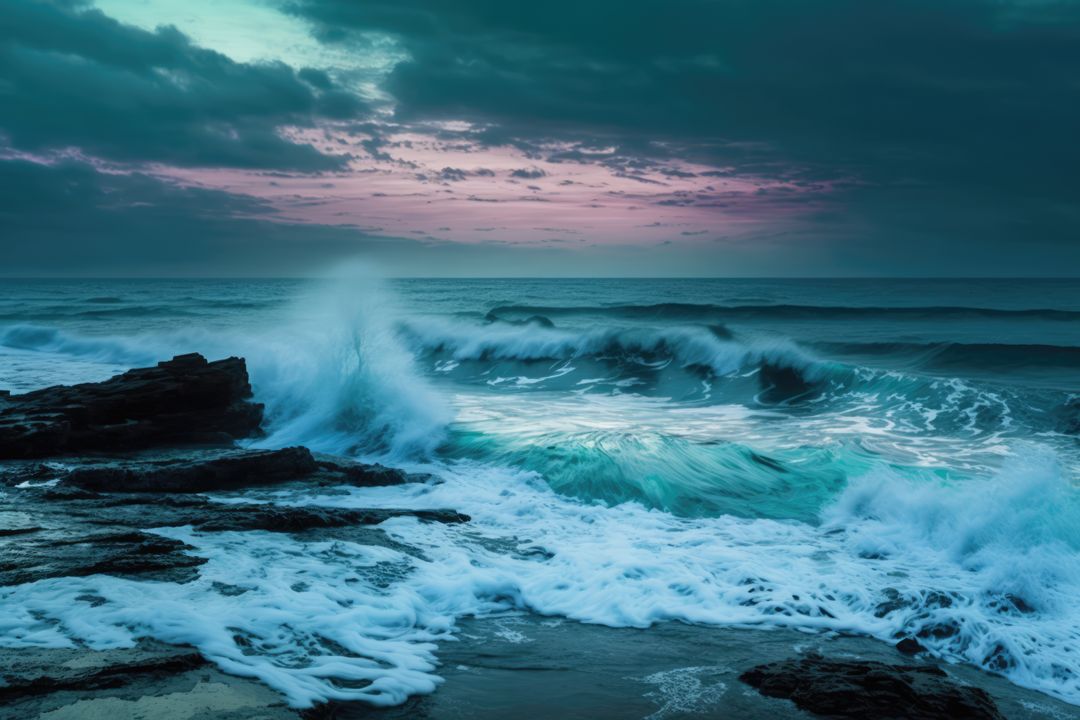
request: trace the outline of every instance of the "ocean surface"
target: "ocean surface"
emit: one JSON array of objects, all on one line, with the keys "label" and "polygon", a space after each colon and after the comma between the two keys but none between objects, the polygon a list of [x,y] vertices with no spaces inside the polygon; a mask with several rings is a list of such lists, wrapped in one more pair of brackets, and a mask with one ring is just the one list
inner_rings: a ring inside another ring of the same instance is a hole
[{"label": "ocean surface", "polygon": [[453,508],[473,517],[460,527],[398,517],[381,526],[400,546],[313,542],[262,532],[199,534],[187,528],[160,529],[209,558],[198,581],[182,585],[97,576],[43,581],[0,591],[0,645],[116,647],[139,635],[193,645],[228,672],[258,678],[301,707],[331,698],[392,705],[439,687],[441,648],[452,642],[463,618],[520,611],[604,626],[644,628],[667,620],[709,626],[854,633],[890,642],[913,635],[937,657],[979,668],[1080,706],[1080,280],[385,280],[352,269],[323,280],[0,281],[0,388],[20,392],[53,384],[94,381],[184,352],[247,358],[257,399],[267,405],[267,435],[251,443],[262,448],[296,445],[432,473],[432,483],[333,492],[251,491],[238,501],[349,507]]}]

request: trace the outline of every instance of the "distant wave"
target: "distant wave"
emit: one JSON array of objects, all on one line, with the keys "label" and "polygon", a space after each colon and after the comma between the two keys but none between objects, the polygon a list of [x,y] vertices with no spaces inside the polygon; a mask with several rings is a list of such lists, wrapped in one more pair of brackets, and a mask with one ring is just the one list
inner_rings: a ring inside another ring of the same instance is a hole
[{"label": "distant wave", "polygon": [[641,320],[658,319],[664,320],[749,319],[773,318],[778,319],[836,319],[878,317],[883,318],[938,319],[988,318],[1037,319],[1060,321],[1080,321],[1080,311],[1043,308],[1029,309],[1008,309],[953,306],[892,307],[842,306],[778,304],[728,305],[673,303],[642,305],[576,306],[505,305],[492,308],[489,317],[509,319],[524,316],[539,316],[548,317],[587,315]]},{"label": "distant wave", "polygon": [[764,364],[798,369],[809,380],[818,379],[828,371],[827,364],[794,343],[783,339],[761,340],[752,342],[735,340],[724,326],[674,326],[665,328],[615,327],[598,327],[581,330],[562,329],[539,321],[523,323],[493,323],[485,325],[435,318],[415,318],[401,323],[402,331],[417,354],[439,354],[458,362],[512,360],[525,362],[593,358],[603,361],[626,362],[642,366],[674,363],[677,367],[702,369],[718,376],[731,374],[745,368]]},{"label": "distant wave", "polygon": [[84,318],[117,318],[188,317],[200,317],[206,314],[196,310],[172,305],[141,305],[137,304],[125,305],[120,301],[114,303],[98,302],[88,302],[89,308],[81,304],[39,306],[32,309],[22,309],[12,312],[0,313],[0,320],[58,320]]},{"label": "distant wave", "polygon": [[117,307],[105,309],[84,310],[72,313],[73,317],[199,317],[202,313],[169,305],[153,306],[132,305],[125,307]]},{"label": "distant wave", "polygon": [[910,358],[919,362],[923,367],[997,369],[1027,367],[1059,367],[1080,369],[1080,345],[1072,346],[1041,344],[969,343],[844,343],[818,342],[811,345],[826,353],[867,357],[887,357]]},{"label": "distant wave", "polygon": [[0,326],[0,347],[37,352],[56,353],[99,362],[140,364],[151,363],[164,358],[150,348],[131,340],[118,338],[85,336],[51,327],[29,324]]}]

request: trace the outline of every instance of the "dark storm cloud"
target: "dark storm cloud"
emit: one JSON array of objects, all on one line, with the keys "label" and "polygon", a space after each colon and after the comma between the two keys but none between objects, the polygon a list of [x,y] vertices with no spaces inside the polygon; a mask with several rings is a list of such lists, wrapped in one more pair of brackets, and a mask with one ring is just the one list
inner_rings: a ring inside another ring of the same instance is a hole
[{"label": "dark storm cloud", "polygon": [[1064,175],[1046,153],[1072,150],[1071,136],[1080,118],[1080,93],[1074,80],[1080,68],[1080,11],[1068,4],[1012,5],[994,0],[754,0],[671,0],[665,3],[559,0],[543,3],[507,3],[500,0],[465,0],[450,4],[435,0],[296,0],[289,9],[329,27],[387,31],[400,37],[413,58],[397,67],[386,86],[399,101],[398,114],[409,119],[459,117],[502,122],[521,132],[588,131],[631,139],[639,132],[651,139],[721,143],[713,152],[750,155],[767,150],[782,151],[782,158],[869,170],[877,176],[901,179],[911,170],[932,170],[987,183],[1015,178],[1002,164],[1021,171],[1041,189],[1057,185],[1046,173]]},{"label": "dark storm cloud", "polygon": [[1079,242],[1080,143],[1074,142],[1080,111],[1080,3],[1011,0],[671,0],[656,2],[553,0],[543,3],[508,3],[503,0],[367,0],[294,0],[286,8],[328,30],[328,40],[347,38],[349,29],[382,31],[396,35],[412,57],[393,71],[385,87],[396,99],[399,120],[466,119],[492,123],[491,139],[573,138],[616,145],[624,155],[679,156],[797,182],[845,181],[839,192],[865,230],[895,242],[930,233],[986,252],[1014,252],[1030,231],[1044,232],[1059,245]]},{"label": "dark storm cloud", "polygon": [[324,155],[309,145],[291,142],[277,134],[280,126],[310,126],[317,118],[351,118],[365,111],[359,99],[336,86],[327,74],[313,70],[296,71],[281,63],[253,65],[234,62],[221,54],[192,45],[186,37],[171,27],[151,32],[127,26],[79,3],[15,1],[5,3],[0,16],[0,137],[22,151],[41,152],[74,146],[89,154],[119,161],[315,171],[341,167],[344,157]]}]

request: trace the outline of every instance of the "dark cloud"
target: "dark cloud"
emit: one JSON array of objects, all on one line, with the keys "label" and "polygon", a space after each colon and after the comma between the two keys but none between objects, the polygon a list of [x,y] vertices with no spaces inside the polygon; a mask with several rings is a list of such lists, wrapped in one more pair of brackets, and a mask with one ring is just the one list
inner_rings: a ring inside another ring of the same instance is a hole
[{"label": "dark cloud", "polygon": [[[396,98],[399,121],[462,119],[489,123],[492,142],[555,138],[617,147],[620,157],[678,157],[711,163],[731,173],[777,178],[796,183],[837,182],[833,191],[881,242],[902,243],[910,234],[932,233],[976,252],[1018,247],[1036,227],[1056,247],[1077,242],[1080,146],[1074,139],[1080,116],[1080,3],[1012,0],[673,0],[663,5],[606,0],[509,3],[499,0],[367,0],[291,0],[288,9],[345,38],[350,30],[379,30],[396,36],[411,56],[393,71],[385,87]],[[581,151],[569,151],[564,159],[581,160]]]},{"label": "dark cloud", "polygon": [[465,180],[469,175],[469,173],[463,169],[451,167],[444,167],[439,173],[440,179],[450,182],[459,182]]},{"label": "dark cloud", "polygon": [[[438,0],[294,0],[289,9],[312,20],[343,29],[381,30],[398,35],[413,57],[396,68],[387,86],[396,96],[401,117],[492,119],[528,132],[589,130],[628,138],[637,130],[657,139],[721,143],[710,151],[745,156],[768,150],[832,166],[876,160],[901,172],[923,164],[941,169],[959,156],[971,162],[975,146],[990,152],[982,167],[1005,155],[1017,162],[1005,140],[1024,130],[1037,150],[1057,149],[1080,118],[1080,97],[1073,81],[1080,66],[1080,11],[1068,3],[1012,4],[995,0],[822,0],[813,4],[796,0],[673,0],[661,10],[650,3],[560,0],[540,4],[471,0],[447,4]],[[955,172],[976,177],[975,168],[955,168]],[[950,158],[930,157],[930,150],[945,150]],[[758,149],[731,143],[763,143]],[[1032,137],[1038,129],[1052,137]]]},{"label": "dark cloud", "polygon": [[515,178],[526,179],[538,179],[543,177],[547,174],[542,170],[538,168],[527,168],[525,169],[516,169],[511,172],[510,175]]},{"label": "dark cloud", "polygon": [[520,266],[555,274],[570,261],[566,255],[545,250],[502,250],[421,239],[371,237],[353,228],[289,224],[272,220],[273,210],[258,199],[219,191],[179,186],[147,175],[104,173],[83,162],[67,162],[51,165],[21,160],[0,160],[0,276],[206,276],[294,276],[316,273],[344,259],[361,257],[397,275],[428,274],[418,268],[438,268],[438,275],[500,274],[500,268]]},{"label": "dark cloud", "polygon": [[325,155],[308,144],[292,142],[278,134],[282,126],[309,126],[319,119],[351,118],[365,111],[360,99],[336,86],[327,74],[313,69],[297,72],[282,63],[253,65],[234,62],[221,54],[192,45],[177,29],[166,27],[150,32],[121,24],[98,11],[77,4],[16,0],[6,3],[0,18],[0,132],[15,148],[35,152],[75,147],[89,154],[125,162],[155,161],[169,164],[291,169],[309,171],[333,169],[342,166],[345,157]]}]

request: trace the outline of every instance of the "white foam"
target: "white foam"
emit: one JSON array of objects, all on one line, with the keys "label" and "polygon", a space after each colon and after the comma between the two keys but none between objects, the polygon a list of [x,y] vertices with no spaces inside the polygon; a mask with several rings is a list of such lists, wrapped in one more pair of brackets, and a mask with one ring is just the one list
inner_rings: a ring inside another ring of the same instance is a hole
[{"label": "white foam", "polygon": [[[706,714],[720,702],[727,690],[727,684],[715,677],[731,671],[723,666],[692,666],[654,673],[641,679],[645,683],[656,686],[656,690],[644,695],[653,699],[660,707],[657,711],[647,716],[644,720],[661,720],[670,716],[684,716],[688,714]],[[702,679],[707,678],[713,682],[707,682]]]},{"label": "white foam", "polygon": [[[619,354],[632,357],[636,355],[669,354],[679,365],[708,367],[718,375],[729,375],[748,365],[765,361],[798,368],[812,375],[824,369],[822,364],[792,342],[778,338],[761,338],[750,342],[719,338],[709,328],[697,326],[674,326],[660,329],[636,326],[577,329],[550,328],[536,325],[515,325],[496,323],[480,325],[450,318],[412,317],[402,321],[403,332],[416,353],[440,350],[459,363],[471,360],[565,360],[602,355]],[[669,359],[649,362],[640,358],[640,365],[656,367],[664,365]]]},{"label": "white foam", "polygon": [[[136,637],[151,636],[166,642],[192,645],[227,672],[260,680],[282,692],[293,706],[302,707],[330,699],[363,700],[379,705],[399,704],[410,694],[431,692],[437,686],[433,641],[446,636],[452,617],[432,611],[431,603],[403,583],[381,590],[374,578],[409,568],[409,558],[394,550],[339,541],[302,543],[283,535],[258,532],[201,535],[175,527],[160,534],[193,544],[210,562],[200,567],[200,578],[188,584],[131,581],[104,576],[47,580],[0,591],[0,645],[62,647],[77,639],[95,650],[130,646]],[[102,605],[86,601],[94,596],[106,599]],[[215,582],[229,587],[225,594]]]},{"label": "white foam", "polygon": [[[642,627],[668,620],[731,626],[775,626],[865,633],[885,640],[940,628],[945,634],[924,636],[922,643],[943,657],[998,669],[1017,682],[1080,705],[1080,660],[1074,650],[1080,633],[1080,575],[1067,508],[1057,517],[1053,509],[1073,492],[1050,460],[1034,455],[995,479],[955,486],[916,487],[903,477],[876,474],[852,485],[818,527],[800,522],[719,517],[688,520],[628,503],[613,507],[580,503],[556,494],[535,474],[470,463],[420,467],[441,473],[444,483],[366,489],[331,495],[275,495],[279,503],[366,507],[457,508],[473,517],[466,525],[426,523],[402,516],[380,526],[395,539],[420,550],[417,556],[344,542],[303,542],[266,532],[201,534],[178,528],[160,532],[188,543],[209,560],[197,581],[184,585],[127,581],[106,577],[57,579],[0,590],[0,645],[64,645],[77,638],[93,647],[116,647],[143,635],[194,646],[228,672],[256,677],[279,690],[298,708],[326,698],[363,699],[382,704],[402,701],[407,694],[433,691],[437,684],[434,642],[449,636],[454,618],[519,610],[619,627]],[[241,595],[219,594],[213,581],[248,589]],[[95,606],[79,596],[103,596],[108,602]],[[1012,593],[1031,609],[1009,603]]]}]

